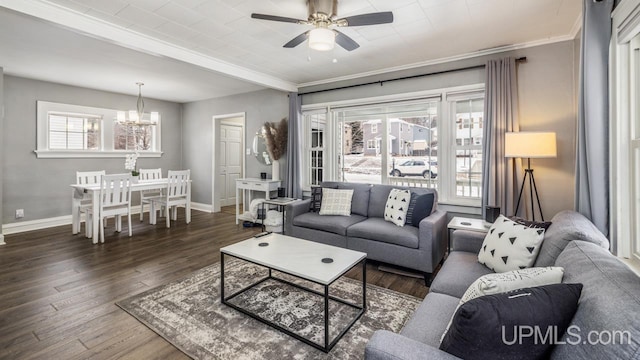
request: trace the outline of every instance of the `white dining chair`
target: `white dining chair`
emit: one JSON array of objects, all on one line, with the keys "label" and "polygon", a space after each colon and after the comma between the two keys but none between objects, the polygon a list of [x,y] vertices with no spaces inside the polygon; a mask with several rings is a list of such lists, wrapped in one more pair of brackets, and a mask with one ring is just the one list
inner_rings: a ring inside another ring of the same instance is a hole
[{"label": "white dining chair", "polygon": [[[101,177],[107,173],[103,170],[101,171],[90,171],[84,172],[76,171],[76,184],[87,185],[96,184],[100,183]],[[79,201],[73,203],[78,205],[78,214],[80,215],[84,212],[86,216],[86,209],[91,208],[92,206],[92,198],[90,194],[85,193],[76,199]],[[81,223],[80,220],[80,216],[76,217],[78,218],[73,218],[72,229],[73,234],[76,234],[80,232]],[[85,215],[85,222],[87,225],[87,219]],[[87,227],[85,224],[85,231]],[[74,194],[74,199],[76,196]]]},{"label": "white dining chair", "polygon": [[[157,217],[156,210],[164,206],[164,212],[166,220],[166,227],[170,228],[170,219],[177,220],[177,206],[184,205],[188,210],[187,201],[189,201],[188,190],[190,175],[190,170],[174,171],[169,170],[167,179],[168,181],[167,187],[163,196],[151,199],[150,222],[152,224],[156,224]],[[186,218],[188,224],[190,221],[190,214],[187,213]]]},{"label": "white dining chair", "polygon": [[[163,195],[163,190],[144,190],[140,192],[140,212],[139,214],[141,223],[143,221],[143,217],[144,207],[145,204],[151,204],[150,199],[158,197]],[[154,180],[162,178],[162,168],[156,169],[139,169],[139,176],[140,180]]]},{"label": "white dining chair", "polygon": [[[104,221],[106,217],[115,216],[116,222],[116,231],[120,232],[122,229],[121,215],[127,215],[128,219],[128,226],[129,236],[132,236],[131,219],[131,188],[130,186],[132,178],[130,173],[123,174],[104,175],[101,179],[100,195],[99,200],[99,215],[100,237],[100,242],[104,243]],[[87,211],[88,216],[87,223],[88,233],[91,233],[92,229],[93,213],[91,207]]]}]

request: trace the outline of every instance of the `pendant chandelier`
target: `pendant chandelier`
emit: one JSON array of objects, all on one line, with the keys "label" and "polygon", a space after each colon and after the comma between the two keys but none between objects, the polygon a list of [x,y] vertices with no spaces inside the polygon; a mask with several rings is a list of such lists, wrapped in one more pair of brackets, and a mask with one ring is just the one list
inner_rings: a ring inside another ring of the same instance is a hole
[{"label": "pendant chandelier", "polygon": [[148,119],[144,117],[144,100],[141,93],[141,87],[145,84],[141,82],[137,82],[136,84],[139,88],[139,92],[137,100],[137,110],[129,110],[128,112],[122,111],[117,111],[117,116],[116,121],[121,124],[128,125],[157,125],[159,118],[159,112],[151,112]]}]

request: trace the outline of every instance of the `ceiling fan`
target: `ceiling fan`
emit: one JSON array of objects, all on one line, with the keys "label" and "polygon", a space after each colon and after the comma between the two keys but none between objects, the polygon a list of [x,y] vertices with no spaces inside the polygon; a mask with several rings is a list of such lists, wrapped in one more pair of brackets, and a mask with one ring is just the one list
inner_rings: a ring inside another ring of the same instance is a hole
[{"label": "ceiling fan", "polygon": [[357,49],[360,45],[351,38],[343,33],[332,28],[334,27],[360,26],[393,23],[393,12],[381,12],[356,15],[337,19],[337,6],[338,0],[307,0],[308,16],[307,20],[303,20],[278,16],[252,13],[251,17],[257,19],[291,23],[303,25],[312,25],[315,27],[299,35],[284,45],[285,48],[294,48],[309,39],[309,47],[316,50],[325,51],[333,49],[335,43],[349,51]]}]

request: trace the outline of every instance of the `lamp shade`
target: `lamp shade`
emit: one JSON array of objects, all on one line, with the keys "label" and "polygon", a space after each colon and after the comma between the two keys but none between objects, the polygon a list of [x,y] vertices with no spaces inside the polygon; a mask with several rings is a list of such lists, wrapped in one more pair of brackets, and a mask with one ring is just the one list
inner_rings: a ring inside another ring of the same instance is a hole
[{"label": "lamp shade", "polygon": [[556,140],[556,134],[553,132],[511,132],[505,134],[505,157],[514,158],[555,158],[557,155]]},{"label": "lamp shade", "polygon": [[308,42],[309,40],[309,48],[320,51],[327,51],[333,49],[335,42],[335,34],[332,30],[325,28],[318,28],[312,29],[309,33]]}]

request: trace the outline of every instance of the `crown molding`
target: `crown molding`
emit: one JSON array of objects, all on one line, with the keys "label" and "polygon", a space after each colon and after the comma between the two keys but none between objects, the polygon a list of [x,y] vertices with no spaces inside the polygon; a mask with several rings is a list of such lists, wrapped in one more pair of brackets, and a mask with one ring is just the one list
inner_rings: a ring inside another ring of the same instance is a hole
[{"label": "crown molding", "polygon": [[570,32],[569,34],[561,36],[519,44],[502,46],[484,50],[431,60],[377,70],[328,79],[311,82],[297,84],[298,88],[301,88],[320,85],[378,75],[428,66],[463,60],[510,51],[561,42],[571,40],[575,38]]},{"label": "crown molding", "polygon": [[569,33],[569,36],[574,39],[576,38],[582,27],[583,18],[581,12],[576,19]]},{"label": "crown molding", "polygon": [[166,57],[178,60],[240,80],[283,91],[297,91],[297,87],[294,83],[266,74],[236,65],[160,40],[136,32],[52,3],[45,0],[29,1],[0,0],[0,6],[53,23],[71,30],[154,56]]}]

